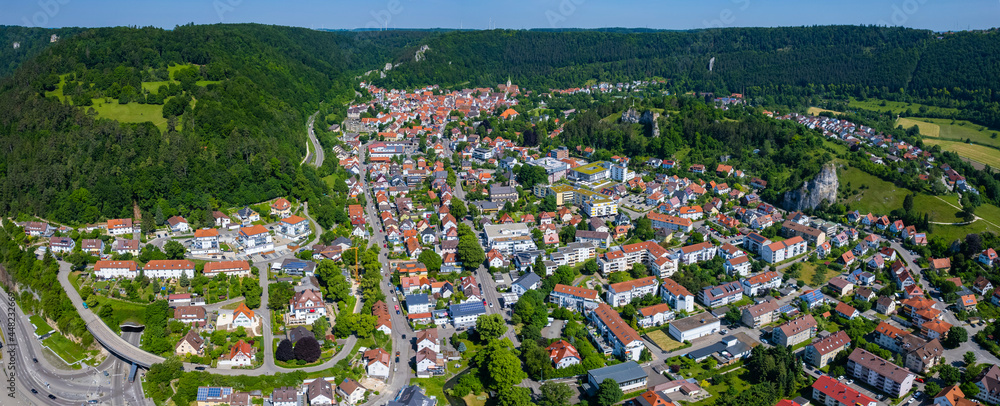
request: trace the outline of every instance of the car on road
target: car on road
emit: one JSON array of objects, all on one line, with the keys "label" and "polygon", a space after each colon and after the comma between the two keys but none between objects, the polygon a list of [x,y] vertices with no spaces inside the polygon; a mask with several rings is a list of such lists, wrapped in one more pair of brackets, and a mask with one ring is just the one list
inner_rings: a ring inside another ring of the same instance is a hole
[{"label": "car on road", "polygon": [[726,335],[728,332],[728,330],[724,329],[720,331],[721,336],[722,335]]},{"label": "car on road", "polygon": [[402,333],[401,338],[405,340],[406,339],[406,335],[404,333],[403,335]]},{"label": "car on road", "polygon": [[397,311],[397,315],[400,315],[402,313],[398,310],[395,311]]},{"label": "car on road", "polygon": [[396,302],[397,301],[397,297],[396,296],[392,296],[392,301]]},{"label": "car on road", "polygon": [[910,404],[914,403],[915,399],[916,398],[911,397],[907,402],[909,404]]},{"label": "car on road", "polygon": [[55,400],[57,398],[54,395],[50,394],[49,393],[48,398]]},{"label": "car on road", "polygon": [[489,303],[489,307],[492,308],[493,307],[493,303]]},{"label": "car on road", "polygon": [[33,357],[32,359],[34,363],[37,363],[38,362],[37,358],[35,358]]},{"label": "car on road", "polygon": [[397,305],[399,304],[395,305],[395,310],[399,311],[400,309],[399,305]]},{"label": "car on road", "polygon": [[395,362],[398,363],[400,362],[400,357],[398,356],[395,358]]},{"label": "car on road", "polygon": [[919,391],[918,391],[914,393],[913,397],[917,399],[919,399],[923,397],[923,392]]},{"label": "car on road", "polygon": [[853,379],[850,379],[845,382],[849,385],[852,385],[854,383]]},{"label": "car on road", "polygon": [[32,392],[30,393],[36,394],[39,392],[35,389],[33,387],[30,391]]}]

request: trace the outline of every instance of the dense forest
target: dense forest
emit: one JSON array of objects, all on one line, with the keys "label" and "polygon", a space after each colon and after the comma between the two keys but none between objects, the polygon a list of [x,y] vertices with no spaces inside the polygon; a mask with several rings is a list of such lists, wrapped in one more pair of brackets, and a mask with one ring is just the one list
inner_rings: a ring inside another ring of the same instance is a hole
[{"label": "dense forest", "polygon": [[[337,33],[259,25],[188,25],[169,30],[153,28],[104,28],[87,30],[53,44],[0,83],[0,145],[5,151],[0,160],[0,211],[38,214],[60,222],[83,223],[111,217],[132,217],[136,206],[144,211],[165,210],[164,214],[207,216],[208,209],[253,203],[290,194],[303,199],[307,185],[321,183],[311,169],[298,167],[306,151],[305,122],[308,115],[320,108],[321,103],[344,103],[353,97],[353,75],[394,55],[393,50],[425,34],[419,33]],[[55,96],[45,97],[45,91],[53,90],[62,74],[75,81],[73,101],[123,96],[128,88],[134,101],[145,103],[158,97],[142,89],[141,82],[164,79],[163,70],[176,63],[198,66],[180,78],[181,88],[168,89],[175,96],[162,106],[164,114],[173,120],[165,132],[150,123],[130,124],[100,118]],[[201,80],[213,80],[208,86],[186,86]],[[189,103],[171,103],[179,97]]]},{"label": "dense forest", "polygon": [[[713,29],[696,31],[544,30],[333,32],[250,24],[240,25],[179,26],[172,30],[121,27],[65,31],[0,27],[0,39],[22,37],[23,56],[9,58],[0,87],[0,195],[0,211],[41,215],[60,222],[83,223],[147,211],[203,218],[211,208],[249,204],[284,195],[306,199],[309,189],[322,192],[320,177],[335,172],[327,165],[318,171],[298,165],[306,151],[303,123],[309,114],[351,101],[359,76],[388,62],[399,63],[384,76],[360,76],[382,86],[404,88],[434,84],[457,87],[492,86],[510,79],[528,90],[577,87],[594,80],[615,82],[651,78],[666,78],[669,91],[742,92],[757,103],[797,105],[820,96],[921,100],[932,105],[960,103],[964,116],[985,124],[1000,123],[1000,96],[990,89],[1000,88],[996,32],[943,34],[913,29],[866,26]],[[666,136],[650,139],[630,128],[602,122],[602,111],[587,111],[565,128],[563,142],[640,155],[665,156],[686,148],[700,154],[740,156],[753,147],[779,165],[793,167],[804,158],[809,164],[802,170],[754,168],[757,173],[786,173],[773,190],[795,185],[814,174],[820,157],[785,154],[799,130],[750,120],[734,122],[709,109],[687,109],[666,105],[654,107],[686,112],[665,122]],[[87,105],[94,101],[155,104],[169,121],[166,127],[105,120]],[[418,62],[413,54],[422,44],[430,48]],[[161,81],[176,81],[153,90],[142,85]],[[63,37],[45,46],[49,32]],[[816,146],[791,145],[793,152]],[[192,67],[173,71],[175,64]]]},{"label": "dense forest", "polygon": [[66,39],[84,30],[83,28],[69,28],[51,29],[15,26],[0,26],[0,77],[5,77],[14,72],[17,67],[25,61],[37,55],[47,47],[54,44],[51,40],[53,35],[57,36],[56,42]]},{"label": "dense forest", "polygon": [[[398,61],[405,65],[389,72],[383,83],[404,86],[422,83],[493,85],[510,77],[513,82],[532,89],[545,90],[550,87],[576,87],[591,79],[614,82],[653,77],[660,77],[675,80],[682,88],[686,82],[698,83],[707,89],[735,91],[754,85],[858,84],[896,89],[905,87],[916,66],[921,50],[932,37],[930,32],[900,28],[840,26],[788,28],[741,28],[695,31],[660,31],[647,33],[514,31],[484,31],[444,33],[427,39],[426,43],[430,48],[423,61],[415,62],[411,53],[402,52]],[[709,67],[712,58],[716,59],[710,72]]]}]

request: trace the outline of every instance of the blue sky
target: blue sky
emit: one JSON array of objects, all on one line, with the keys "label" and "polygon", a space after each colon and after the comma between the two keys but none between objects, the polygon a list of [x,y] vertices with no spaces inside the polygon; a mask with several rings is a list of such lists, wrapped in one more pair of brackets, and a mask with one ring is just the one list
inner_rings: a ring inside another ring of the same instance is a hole
[{"label": "blue sky", "polygon": [[368,1],[308,0],[286,1],[242,0],[176,0],[166,1],[136,0],[1,0],[0,24],[49,27],[80,26],[155,26],[167,28],[192,22],[198,24],[252,22],[313,28],[351,29],[384,26],[391,28],[489,28],[566,28],[643,27],[663,29],[681,29],[746,26],[786,26],[848,24],[869,24],[903,26],[940,31],[989,28],[1000,25],[1000,0],[851,0],[829,1],[803,0],[617,0],[515,0],[493,1],[457,0],[374,0]]}]

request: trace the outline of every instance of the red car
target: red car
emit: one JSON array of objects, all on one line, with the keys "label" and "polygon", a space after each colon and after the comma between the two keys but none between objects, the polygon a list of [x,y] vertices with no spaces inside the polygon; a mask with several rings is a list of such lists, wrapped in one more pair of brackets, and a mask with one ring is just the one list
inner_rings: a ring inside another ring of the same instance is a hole
[{"label": "red car", "polygon": [[398,304],[396,305],[395,306],[395,310],[398,310],[396,311],[400,310],[400,308]]}]

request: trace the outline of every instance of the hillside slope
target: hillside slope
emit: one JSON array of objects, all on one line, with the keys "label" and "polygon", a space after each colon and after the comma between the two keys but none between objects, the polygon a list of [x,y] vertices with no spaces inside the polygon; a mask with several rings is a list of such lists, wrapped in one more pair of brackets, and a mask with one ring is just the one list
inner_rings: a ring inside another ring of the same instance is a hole
[{"label": "hillside slope", "polygon": [[[107,28],[87,30],[47,48],[0,83],[0,161],[0,211],[39,214],[63,222],[91,222],[105,217],[132,216],[134,203],[144,210],[159,206],[180,209],[176,214],[205,216],[213,198],[217,205],[242,205],[288,194],[295,188],[304,195],[309,186],[323,183],[310,172],[303,174],[297,167],[306,150],[304,123],[321,101],[342,103],[353,96],[353,75],[394,55],[393,45],[411,42],[408,33],[334,33],[295,28],[254,25],[186,26],[169,31],[155,28]],[[126,94],[135,103],[163,103],[163,116],[172,119],[171,129],[163,133],[150,123],[127,124],[95,117],[86,110],[69,104],[96,99],[105,103],[121,103]],[[167,96],[142,90],[144,82],[179,78],[165,78],[168,67],[175,64],[197,64]],[[76,82],[71,95],[44,98],[44,91],[55,89],[61,75]],[[214,81],[205,87],[193,85],[197,79]]]}]

